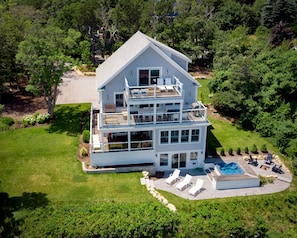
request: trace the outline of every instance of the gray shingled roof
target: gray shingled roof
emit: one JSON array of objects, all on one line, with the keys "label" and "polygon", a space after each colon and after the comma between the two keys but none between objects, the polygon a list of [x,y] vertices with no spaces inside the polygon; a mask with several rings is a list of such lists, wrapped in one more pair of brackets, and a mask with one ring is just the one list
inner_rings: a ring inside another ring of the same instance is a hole
[{"label": "gray shingled roof", "polygon": [[99,89],[103,87],[107,83],[111,80],[139,55],[143,52],[149,47],[153,48],[157,52],[168,61],[176,67],[177,67],[182,71],[189,76],[187,72],[184,70],[175,62],[170,58],[172,54],[186,61],[191,62],[191,60],[183,54],[161,43],[138,31],[115,52],[108,58],[105,62],[98,66],[96,70],[97,88]]}]

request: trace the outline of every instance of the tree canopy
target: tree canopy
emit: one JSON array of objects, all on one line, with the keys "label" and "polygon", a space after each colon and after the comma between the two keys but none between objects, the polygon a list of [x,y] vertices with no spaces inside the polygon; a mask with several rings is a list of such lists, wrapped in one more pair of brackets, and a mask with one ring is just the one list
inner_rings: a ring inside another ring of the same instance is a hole
[{"label": "tree canopy", "polygon": [[[131,1],[99,0],[84,1],[72,0],[51,0],[31,1],[11,0],[0,2],[1,49],[0,72],[1,94],[5,89],[5,85],[15,83],[29,70],[30,80],[26,90],[44,95],[47,103],[49,112],[53,113],[55,102],[56,88],[61,81],[60,77],[66,69],[65,62],[70,58],[75,59],[77,63],[96,64],[95,55],[108,56],[139,29],[145,33],[184,53],[200,66],[209,67],[214,71],[214,77],[208,84],[213,94],[213,104],[220,113],[236,118],[242,127],[258,130],[263,136],[274,137],[277,132],[272,127],[276,127],[278,121],[296,123],[296,61],[297,5],[296,0],[255,0],[249,1],[229,0],[225,1],[219,0],[183,0],[179,1],[169,0],[156,1],[152,0]],[[34,31],[39,25],[43,29],[39,33]],[[284,152],[296,150],[283,148]],[[52,33],[46,32],[50,29],[54,29]],[[45,47],[52,50],[42,49]]]},{"label": "tree canopy", "polygon": [[53,114],[58,92],[58,87],[62,80],[61,77],[69,68],[66,63],[69,63],[70,59],[66,57],[63,51],[68,47],[72,48],[71,40],[73,40],[73,32],[69,31],[71,37],[69,41],[61,29],[49,26],[44,28],[39,27],[34,30],[34,34],[29,34],[19,45],[19,50],[16,56],[17,60],[21,61],[26,67],[30,75],[30,79],[26,90],[38,95],[43,95],[47,104],[48,112],[52,118]]}]

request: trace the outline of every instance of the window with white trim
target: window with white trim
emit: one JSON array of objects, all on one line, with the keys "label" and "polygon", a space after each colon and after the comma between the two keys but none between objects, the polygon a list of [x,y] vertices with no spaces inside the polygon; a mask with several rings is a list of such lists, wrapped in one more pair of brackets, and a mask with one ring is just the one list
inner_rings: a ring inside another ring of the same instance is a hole
[{"label": "window with white trim", "polygon": [[199,142],[199,138],[200,130],[198,129],[193,129],[191,130],[186,129],[182,130],[174,130],[164,131],[160,131],[160,144],[165,144],[184,143],[190,143],[195,142],[193,143]]},{"label": "window with white trim", "polygon": [[162,144],[168,144],[169,142],[169,132],[167,131],[161,131],[160,142]]},{"label": "window with white trim", "polygon": [[171,143],[178,143],[179,141],[179,130],[172,130],[171,133]]},{"label": "window with white trim", "polygon": [[139,69],[139,86],[146,86],[150,85],[157,84],[157,78],[159,78],[161,74],[160,73],[161,70],[157,68],[154,68],[150,69]]},{"label": "window with white trim", "polygon": [[192,129],[191,134],[191,142],[199,142],[199,136],[200,130],[198,129]]},{"label": "window with white trim", "polygon": [[160,166],[168,166],[168,158],[169,158],[168,154],[160,154]]},{"label": "window with white trim", "polygon": [[181,130],[181,141],[182,143],[186,143],[189,142],[189,130]]},{"label": "window with white trim", "polygon": [[198,152],[191,152],[190,155],[190,160],[197,160],[198,158]]}]

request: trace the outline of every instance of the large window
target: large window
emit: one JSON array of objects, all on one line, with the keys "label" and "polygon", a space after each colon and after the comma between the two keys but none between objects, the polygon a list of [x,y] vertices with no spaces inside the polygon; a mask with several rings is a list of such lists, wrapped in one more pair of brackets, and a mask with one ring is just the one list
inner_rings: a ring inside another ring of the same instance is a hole
[{"label": "large window", "polygon": [[140,70],[139,71],[139,85],[142,86],[146,86],[150,85],[157,84],[157,78],[161,77],[160,76],[160,69],[142,69]]},{"label": "large window", "polygon": [[152,140],[153,136],[153,132],[151,131],[134,131],[130,133],[131,145],[130,143],[131,150],[149,149],[151,149],[153,146]]},{"label": "large window", "polygon": [[193,129],[191,132],[191,142],[199,142],[199,134],[200,130],[198,129]]},{"label": "large window", "polygon": [[172,143],[170,144],[179,143],[186,143],[199,142],[199,138],[200,130],[198,129],[194,129],[190,130],[187,129],[183,130],[177,130],[161,131],[160,134],[160,144],[167,144]]}]

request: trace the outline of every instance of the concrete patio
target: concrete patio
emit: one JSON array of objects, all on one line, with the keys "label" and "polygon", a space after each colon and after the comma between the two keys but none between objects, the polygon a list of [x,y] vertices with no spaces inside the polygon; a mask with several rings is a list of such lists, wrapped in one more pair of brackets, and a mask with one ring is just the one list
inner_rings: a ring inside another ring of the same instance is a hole
[{"label": "concrete patio", "polygon": [[[174,194],[185,199],[193,200],[197,200],[219,198],[254,195],[269,194],[284,191],[289,187],[292,180],[292,177],[290,173],[284,169],[285,174],[278,174],[274,172],[269,169],[265,170],[261,168],[260,169],[261,165],[265,164],[264,160],[259,160],[259,165],[256,167],[252,165],[247,165],[258,175],[272,175],[277,176],[273,183],[269,183],[259,187],[245,188],[235,189],[215,190],[210,180],[207,175],[203,172],[198,170],[181,170],[181,176],[184,177],[187,173],[193,176],[192,182],[196,183],[197,178],[204,180],[203,190],[195,196],[189,194],[190,187],[182,191],[178,190],[176,187],[177,182],[171,186],[166,183],[165,180],[169,175],[173,171],[166,171],[163,178],[151,178],[156,189],[161,193],[163,192],[160,190],[163,190]],[[236,161],[243,158],[237,158],[235,157],[231,159],[224,159],[225,162]]]}]

